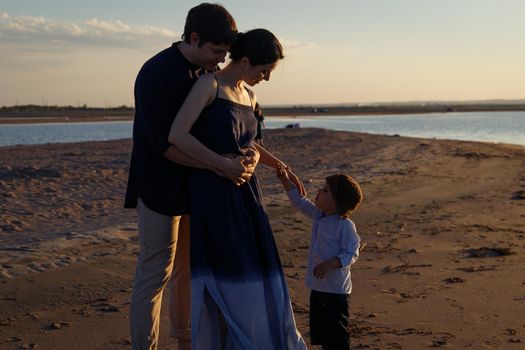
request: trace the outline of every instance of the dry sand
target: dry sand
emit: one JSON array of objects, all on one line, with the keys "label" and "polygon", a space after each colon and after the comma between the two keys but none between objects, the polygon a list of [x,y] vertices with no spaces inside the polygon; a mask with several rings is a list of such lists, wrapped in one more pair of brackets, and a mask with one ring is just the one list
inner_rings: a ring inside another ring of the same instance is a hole
[{"label": "dry sand", "polygon": [[[335,172],[344,172],[353,176],[361,183],[365,193],[365,201],[354,217],[360,236],[367,245],[353,269],[353,287],[351,312],[352,349],[422,349],[432,347],[452,349],[523,349],[525,345],[525,156],[525,148],[518,146],[394,137],[310,129],[267,130],[265,138],[267,146],[289,164],[305,181],[312,195],[326,176]],[[0,349],[129,349],[128,320],[128,303],[137,251],[135,211],[121,209],[131,145],[130,139],[121,141],[6,147],[0,148]],[[262,167],[258,171],[288,282],[299,329],[308,338],[308,291],[303,284],[310,227],[310,221],[292,210],[272,172]],[[168,318],[163,311],[160,349],[174,348],[167,335]]]}]

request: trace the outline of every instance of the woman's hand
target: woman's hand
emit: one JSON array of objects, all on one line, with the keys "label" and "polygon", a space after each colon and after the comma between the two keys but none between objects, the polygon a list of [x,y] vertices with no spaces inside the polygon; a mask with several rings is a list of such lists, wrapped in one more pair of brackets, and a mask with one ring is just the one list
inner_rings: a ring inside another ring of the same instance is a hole
[{"label": "woman's hand", "polygon": [[244,165],[245,169],[245,173],[242,178],[246,180],[244,181],[249,181],[251,177],[254,173],[259,161],[260,157],[260,153],[254,148],[249,147],[242,150],[242,151],[244,155],[241,159],[241,163]]},{"label": "woman's hand", "polygon": [[253,175],[260,156],[258,151],[251,148],[243,149],[243,156],[232,153],[226,154],[222,154],[223,157],[227,159],[224,166],[215,171],[218,175],[229,178],[235,185],[239,186],[250,180]]},{"label": "woman's hand", "polygon": [[245,167],[242,163],[240,155],[234,154],[223,154],[223,160],[220,167],[219,167],[214,170],[217,175],[228,178],[237,185],[241,185],[246,181],[243,177],[246,171]]},{"label": "woman's hand", "polygon": [[286,191],[292,190],[292,182],[299,192],[301,196],[305,197],[307,193],[303,183],[291,170],[288,166],[281,162],[277,162],[277,169],[276,167],[278,177],[281,181]]},{"label": "woman's hand", "polygon": [[284,168],[282,163],[278,163],[277,166],[277,176],[281,182],[285,190],[288,191],[293,190],[294,186],[292,182],[288,176],[286,169]]},{"label": "woman's hand", "polygon": [[285,166],[284,166],[288,177],[294,184],[303,198],[307,194],[304,185],[297,175],[294,173],[292,171],[289,167]]}]

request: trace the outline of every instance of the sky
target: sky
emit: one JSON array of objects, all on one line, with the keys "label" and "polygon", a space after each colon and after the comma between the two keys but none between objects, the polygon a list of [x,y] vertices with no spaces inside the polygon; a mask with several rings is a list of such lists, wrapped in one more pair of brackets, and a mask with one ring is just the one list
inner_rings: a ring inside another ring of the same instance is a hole
[{"label": "sky", "polygon": [[[273,73],[271,80],[254,87],[261,105],[295,105],[454,100],[525,99],[525,0],[278,0],[234,0],[218,2],[227,8],[236,20],[239,30],[244,31],[256,28],[270,29],[283,43],[286,56]],[[0,0],[0,106],[31,104],[44,105],[133,106],[133,86],[138,70],[148,58],[180,39],[187,11],[201,1],[73,0]]]}]

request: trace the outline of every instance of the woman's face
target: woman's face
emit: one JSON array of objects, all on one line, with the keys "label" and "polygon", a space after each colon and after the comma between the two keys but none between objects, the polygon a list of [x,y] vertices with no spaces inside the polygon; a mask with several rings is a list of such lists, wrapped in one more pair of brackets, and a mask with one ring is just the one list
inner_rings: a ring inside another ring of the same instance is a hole
[{"label": "woman's face", "polygon": [[248,70],[247,68],[246,75],[244,80],[249,86],[254,86],[263,80],[270,81],[270,75],[277,65],[277,62],[263,65],[249,65]]}]

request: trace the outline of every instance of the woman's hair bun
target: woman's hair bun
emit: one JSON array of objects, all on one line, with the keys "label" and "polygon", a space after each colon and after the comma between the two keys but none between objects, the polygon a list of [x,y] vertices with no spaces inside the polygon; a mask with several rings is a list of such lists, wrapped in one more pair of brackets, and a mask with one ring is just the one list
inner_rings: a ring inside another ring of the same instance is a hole
[{"label": "woman's hair bun", "polygon": [[248,57],[252,65],[261,65],[276,62],[284,57],[282,47],[275,35],[266,29],[256,29],[246,32],[239,32],[231,46],[230,53],[230,58],[235,61],[239,60],[243,57]]}]

